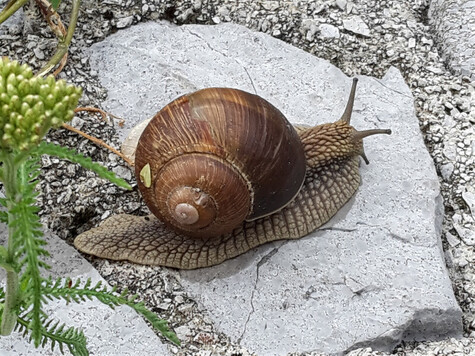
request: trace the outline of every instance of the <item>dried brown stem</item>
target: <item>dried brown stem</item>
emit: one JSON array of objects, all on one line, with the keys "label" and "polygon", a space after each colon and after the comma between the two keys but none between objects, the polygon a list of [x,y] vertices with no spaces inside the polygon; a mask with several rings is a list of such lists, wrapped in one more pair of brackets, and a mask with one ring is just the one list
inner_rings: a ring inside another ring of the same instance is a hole
[{"label": "dried brown stem", "polygon": [[84,111],[88,112],[99,113],[104,121],[108,123],[107,114],[104,110],[98,108],[92,107],[79,107],[74,110],[75,114],[76,113]]},{"label": "dried brown stem", "polygon": [[66,30],[58,14],[51,8],[49,3],[45,0],[35,0],[45,17],[48,23],[58,38],[59,42],[55,53],[46,64],[37,74],[37,76],[43,76],[49,73],[59,62],[59,66],[54,73],[56,76],[63,68],[66,62],[68,49],[72,39],[76,25],[79,12],[80,0],[72,0],[72,9],[68,28]]},{"label": "dried brown stem", "polygon": [[67,124],[63,123],[62,126],[67,129],[84,137],[98,145],[104,147],[114,153],[120,157],[127,163],[132,167],[134,166],[134,163],[120,152],[114,148],[103,141],[97,138],[87,134],[82,131]]},{"label": "dried brown stem", "polygon": [[58,67],[53,73],[53,74],[56,78],[57,76],[62,70],[66,64],[68,56],[68,52],[66,52],[60,61]]},{"label": "dried brown stem", "polygon": [[[35,0],[40,10],[51,29],[60,40],[64,40],[67,34],[66,28],[63,24],[59,15],[53,8],[48,0]],[[61,59],[58,68],[52,73],[55,77],[61,72],[67,62],[68,52],[66,52]]]},{"label": "dried brown stem", "polygon": [[108,117],[118,120],[118,124],[121,128],[123,125],[125,120],[115,115],[98,108],[92,107],[79,107],[74,110],[76,114],[77,113],[82,111],[98,113],[102,116],[102,118],[105,122],[109,122]]},{"label": "dried brown stem", "polygon": [[48,0],[35,0],[46,21],[57,37],[61,38],[61,39],[65,37],[67,33],[65,26],[63,24],[59,15],[53,8],[51,4]]}]

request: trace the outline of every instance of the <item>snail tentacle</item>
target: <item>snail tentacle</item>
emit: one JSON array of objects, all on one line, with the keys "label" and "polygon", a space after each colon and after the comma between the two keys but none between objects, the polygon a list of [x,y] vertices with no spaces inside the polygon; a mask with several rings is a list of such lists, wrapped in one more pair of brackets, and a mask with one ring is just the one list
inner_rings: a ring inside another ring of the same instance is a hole
[{"label": "snail tentacle", "polygon": [[340,120],[348,124],[350,123],[351,117],[353,110],[354,102],[356,94],[356,87],[358,82],[358,78],[353,78],[352,88],[351,89],[349,99],[346,106],[345,110]]}]

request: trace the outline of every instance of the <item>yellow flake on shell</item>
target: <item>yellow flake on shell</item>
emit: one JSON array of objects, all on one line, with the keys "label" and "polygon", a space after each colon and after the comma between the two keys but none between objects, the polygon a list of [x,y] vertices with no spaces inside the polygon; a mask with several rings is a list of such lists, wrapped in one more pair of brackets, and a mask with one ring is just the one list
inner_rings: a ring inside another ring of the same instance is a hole
[{"label": "yellow flake on shell", "polygon": [[140,179],[142,183],[143,183],[145,187],[150,188],[151,186],[151,173],[150,164],[147,163],[141,170],[140,173]]}]

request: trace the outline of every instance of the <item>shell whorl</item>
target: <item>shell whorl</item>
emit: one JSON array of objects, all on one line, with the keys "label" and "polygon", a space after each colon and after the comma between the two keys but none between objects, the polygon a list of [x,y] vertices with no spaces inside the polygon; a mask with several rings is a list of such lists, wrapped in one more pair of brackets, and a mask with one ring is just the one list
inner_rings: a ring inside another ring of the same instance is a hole
[{"label": "shell whorl", "polygon": [[208,88],[176,99],[155,115],[142,134],[136,150],[136,172],[139,188],[149,209],[168,225],[181,232],[194,237],[211,237],[230,232],[247,220],[252,220],[272,213],[280,209],[293,199],[303,183],[305,175],[305,158],[302,145],[296,132],[280,111],[260,97],[239,90],[226,88]]},{"label": "shell whorl", "polygon": [[168,162],[156,172],[156,177],[152,178],[151,190],[147,196],[149,209],[166,223],[190,236],[197,237],[205,235],[209,236],[216,236],[222,234],[222,231],[230,231],[246,219],[251,208],[252,189],[241,173],[224,160],[214,155],[194,152],[178,156]]}]

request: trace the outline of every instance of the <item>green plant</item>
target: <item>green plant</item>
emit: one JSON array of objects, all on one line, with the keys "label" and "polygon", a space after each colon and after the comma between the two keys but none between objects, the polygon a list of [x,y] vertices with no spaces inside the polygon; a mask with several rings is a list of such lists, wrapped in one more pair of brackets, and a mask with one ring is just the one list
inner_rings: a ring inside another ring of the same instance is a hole
[{"label": "green plant", "polygon": [[39,208],[35,205],[37,193],[34,189],[38,182],[40,156],[44,154],[52,155],[75,162],[122,187],[130,189],[128,184],[103,167],[69,149],[43,141],[43,138],[50,128],[55,128],[73,117],[75,108],[81,95],[81,89],[56,80],[51,76],[46,78],[34,77],[31,68],[5,58],[0,60],[0,180],[3,184],[5,195],[0,201],[7,211],[0,211],[0,221],[8,225],[8,240],[5,246],[0,246],[0,267],[6,270],[7,278],[6,289],[0,288],[0,335],[9,335],[15,328],[25,335],[30,335],[35,346],[44,345],[50,341],[52,349],[57,345],[62,352],[65,345],[73,355],[87,355],[86,341],[81,329],[68,328],[50,319],[43,309],[44,304],[53,299],[63,299],[69,302],[80,302],[94,298],[111,307],[127,304],[143,316],[166,337],[175,343],[180,344],[175,334],[168,329],[166,322],[160,319],[142,304],[136,301],[136,296],[129,296],[127,291],[118,294],[115,289],[105,288],[99,283],[92,287],[90,281],[72,281],[68,278],[53,280],[43,277],[40,270],[51,268],[44,261],[44,257],[48,255],[43,238],[42,227],[37,214]]},{"label": "green plant", "polygon": [[[56,65],[60,63],[60,67],[56,70],[56,74],[60,72],[66,61],[68,50],[70,44],[75,30],[79,12],[80,0],[71,0],[72,4],[72,8],[69,23],[67,31],[62,23],[60,16],[56,12],[62,0],[35,0],[38,7],[58,39],[58,44],[55,52],[48,62],[41,68],[37,74],[39,76],[47,75]],[[0,25],[27,3],[30,0],[10,0],[0,13]]]}]

